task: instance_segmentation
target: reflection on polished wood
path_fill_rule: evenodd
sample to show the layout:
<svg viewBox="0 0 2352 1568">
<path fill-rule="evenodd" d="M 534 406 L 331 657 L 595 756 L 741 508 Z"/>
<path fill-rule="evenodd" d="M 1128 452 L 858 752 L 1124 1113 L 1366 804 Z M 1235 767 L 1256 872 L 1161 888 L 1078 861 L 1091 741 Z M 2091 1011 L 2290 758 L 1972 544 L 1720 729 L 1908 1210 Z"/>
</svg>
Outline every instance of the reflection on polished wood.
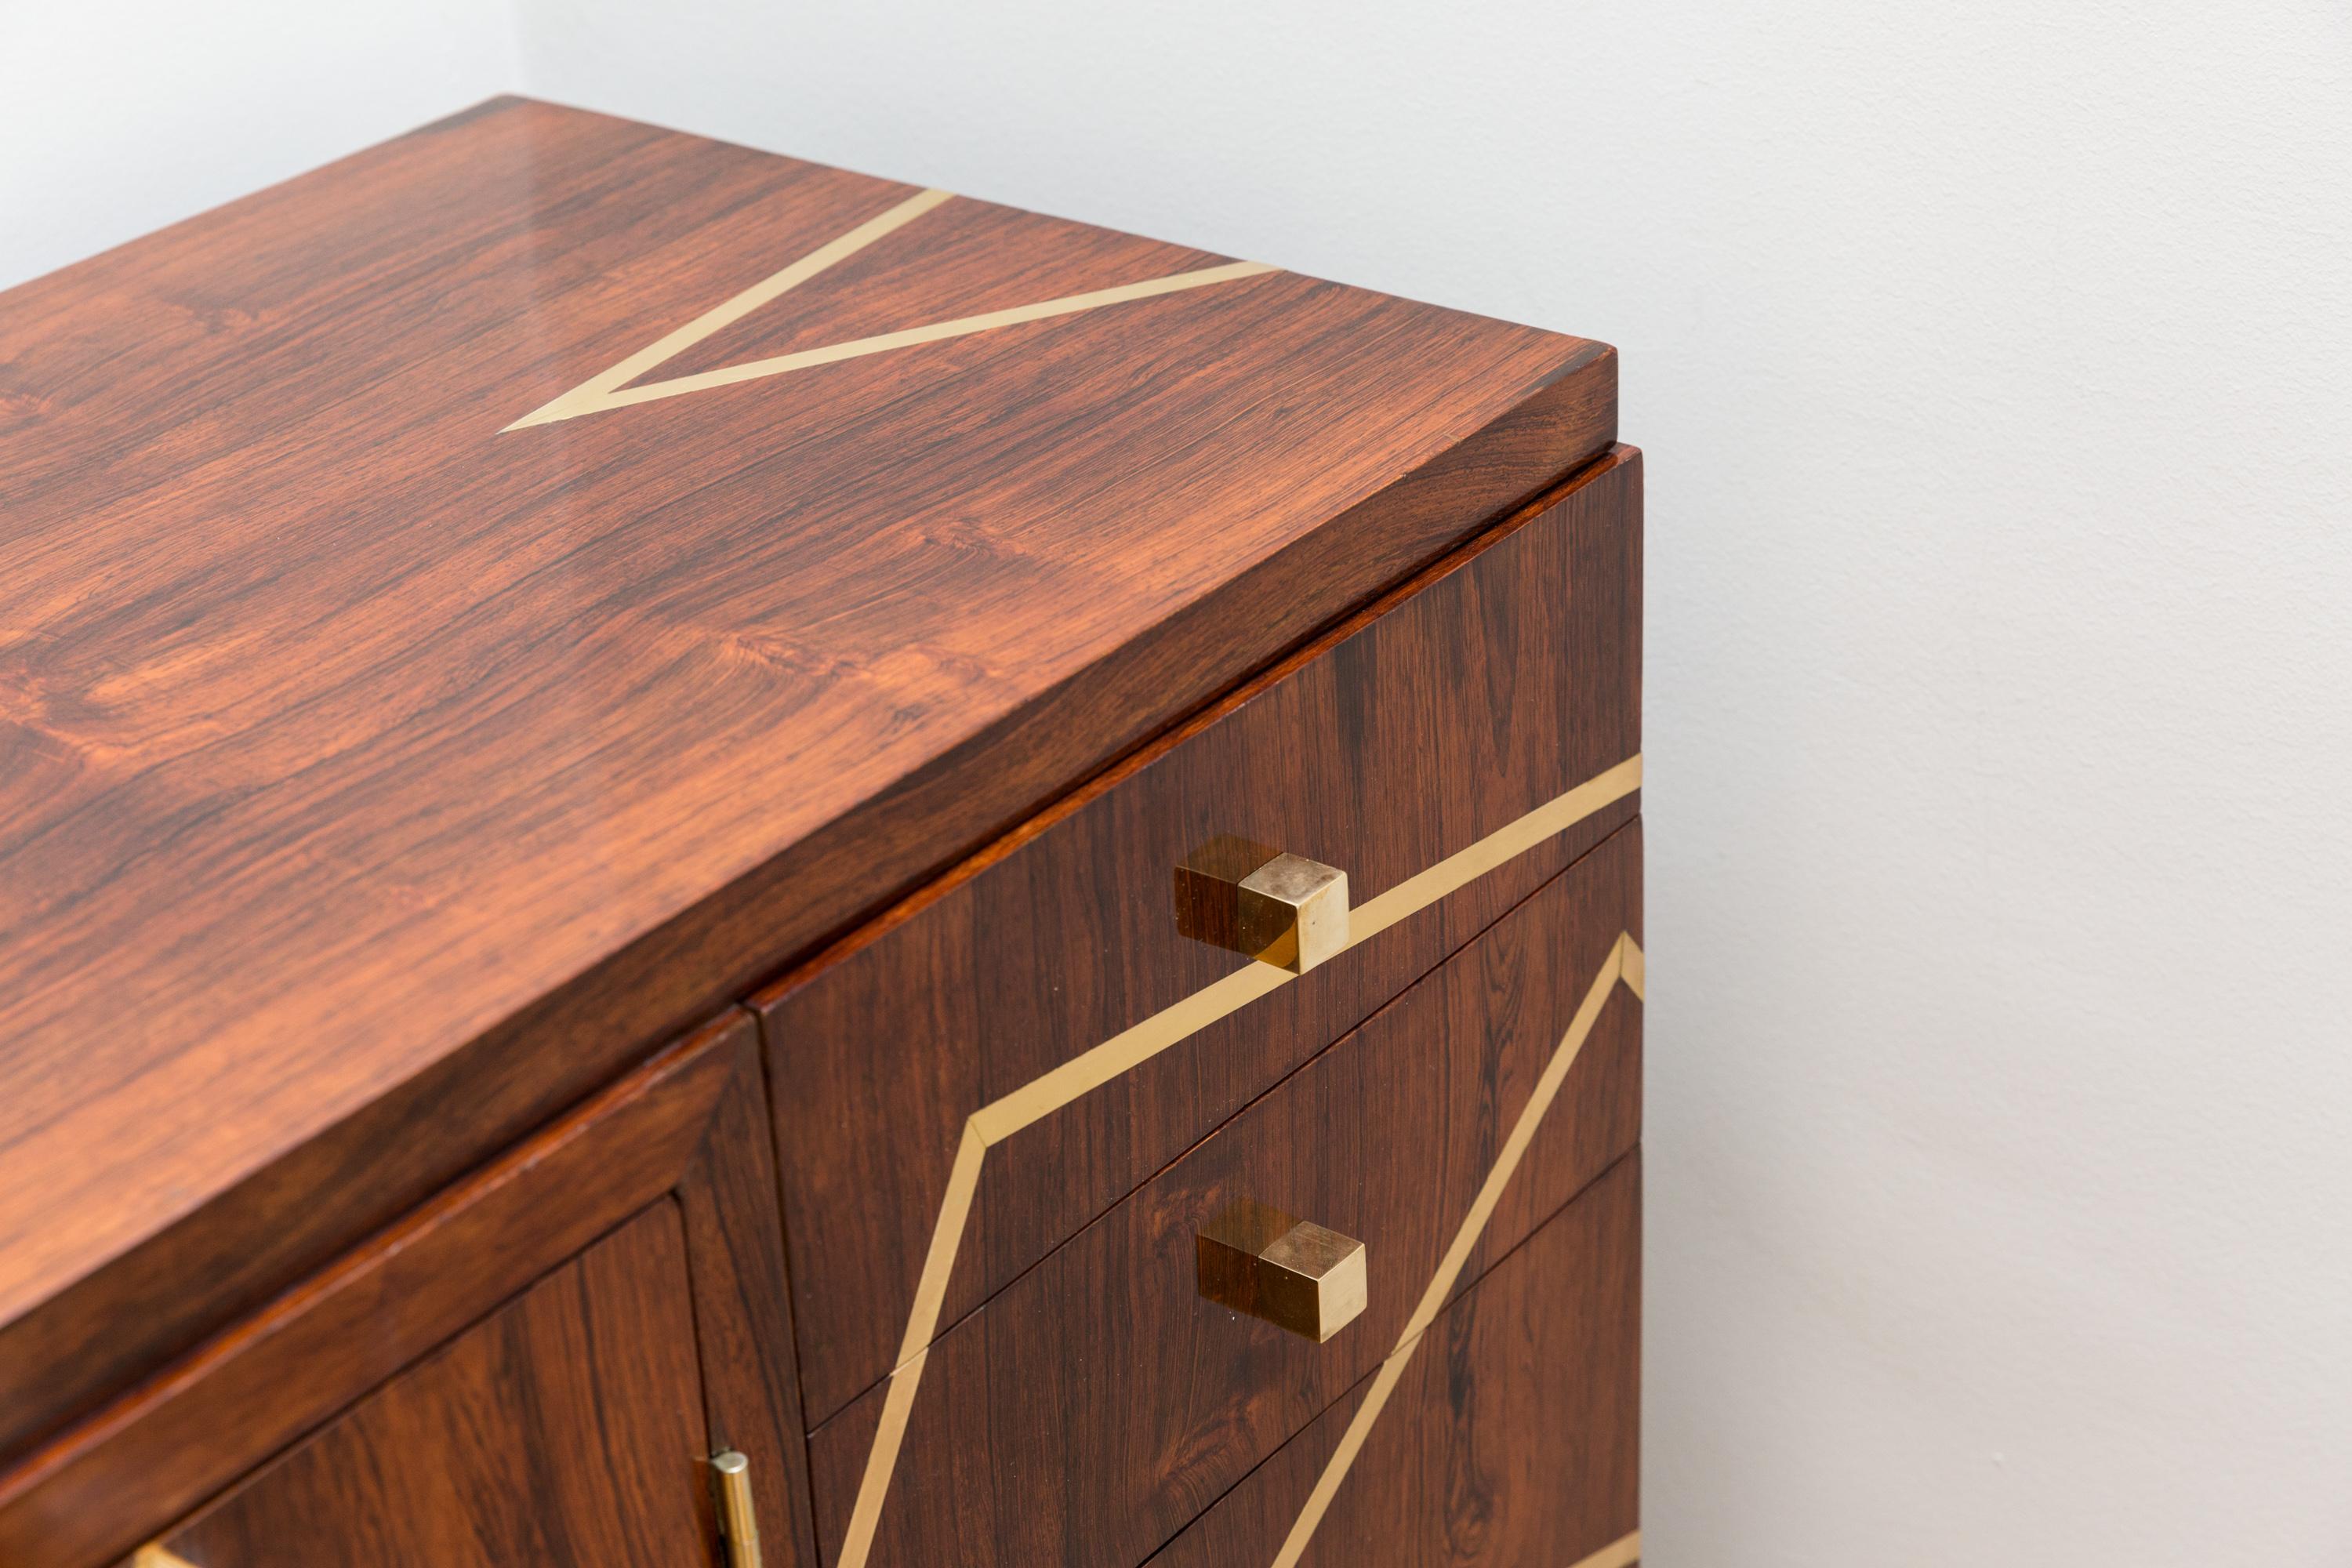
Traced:
<svg viewBox="0 0 2352 1568">
<path fill-rule="evenodd" d="M 1602 346 L 968 199 L 943 200 L 782 289 L 777 270 L 909 204 L 915 188 L 555 106 L 503 100 L 0 295 L 0 1460 L 225 1329 L 689 1028 L 1607 449 L 1614 431 L 1613 357 Z M 615 367 L 717 300 L 751 304 L 659 363 L 702 391 L 508 435 L 500 427 Z M 733 371 L 939 323 L 990 328 L 720 385 Z M 1037 308 L 1223 268 L 1224 280 L 1045 316 Z"/>
<path fill-rule="evenodd" d="M 1632 1547 L 1642 1035 L 1641 887 L 1641 457 L 1614 443 L 1614 356 L 1606 347 L 1135 237 L 542 104 L 502 99 L 0 296 L 0 1563 L 8 1568 L 411 1568 L 1132 1564 L 1222 1530 L 1213 1563 L 1547 1561 Z"/>
</svg>

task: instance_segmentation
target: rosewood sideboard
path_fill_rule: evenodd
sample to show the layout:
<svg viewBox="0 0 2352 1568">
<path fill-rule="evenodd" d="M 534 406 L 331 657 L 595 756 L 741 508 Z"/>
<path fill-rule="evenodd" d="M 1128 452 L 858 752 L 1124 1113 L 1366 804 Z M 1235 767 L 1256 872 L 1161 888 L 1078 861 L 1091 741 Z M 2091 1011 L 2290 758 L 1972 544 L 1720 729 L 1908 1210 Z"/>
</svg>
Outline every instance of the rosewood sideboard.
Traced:
<svg viewBox="0 0 2352 1568">
<path fill-rule="evenodd" d="M 0 1563 L 8 1568 L 497 1568 L 1629 1564 L 1636 1559 L 1642 1031 L 1639 454 L 1618 444 L 1610 348 L 1208 253 L 530 100 L 499 100 L 0 295 Z"/>
</svg>

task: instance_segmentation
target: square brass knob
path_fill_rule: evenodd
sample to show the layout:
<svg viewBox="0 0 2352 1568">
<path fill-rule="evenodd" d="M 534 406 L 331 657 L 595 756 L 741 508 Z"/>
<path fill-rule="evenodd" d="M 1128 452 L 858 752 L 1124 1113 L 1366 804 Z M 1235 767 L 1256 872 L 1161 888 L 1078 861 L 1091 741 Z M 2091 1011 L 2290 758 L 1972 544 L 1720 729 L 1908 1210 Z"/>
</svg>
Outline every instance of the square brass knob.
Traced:
<svg viewBox="0 0 2352 1568">
<path fill-rule="evenodd" d="M 1188 856 L 1175 872 L 1175 902 L 1180 933 L 1240 952 L 1297 974 L 1346 949 L 1349 933 L 1347 874 L 1330 866 L 1238 837 L 1221 835 Z"/>
<path fill-rule="evenodd" d="M 1364 1310 L 1369 1299 L 1366 1249 L 1361 1242 L 1246 1198 L 1224 1209 L 1196 1234 L 1198 1287 L 1202 1297 L 1323 1343 Z"/>
</svg>

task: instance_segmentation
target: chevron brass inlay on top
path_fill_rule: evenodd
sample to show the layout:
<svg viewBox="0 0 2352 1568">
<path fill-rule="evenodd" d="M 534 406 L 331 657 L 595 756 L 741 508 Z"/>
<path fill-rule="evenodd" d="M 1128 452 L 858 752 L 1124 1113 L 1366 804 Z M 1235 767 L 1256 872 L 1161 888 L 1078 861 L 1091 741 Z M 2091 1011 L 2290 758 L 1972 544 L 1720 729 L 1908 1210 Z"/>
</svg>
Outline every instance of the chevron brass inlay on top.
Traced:
<svg viewBox="0 0 2352 1568">
<path fill-rule="evenodd" d="M 835 1568 L 866 1568 L 988 1149 L 1297 976 L 1265 963 L 1252 963 L 971 1114 L 962 1132 L 881 1415 Z M 1350 911 L 1348 947 L 1359 944 L 1642 787 L 1642 757 L 1637 753 Z M 1641 950 L 1625 935 L 1616 944 L 1536 1091 L 1441 1270 L 1356 1420 L 1366 1431 L 1427 1324 L 1452 1285 L 1533 1131 L 1613 984 L 1624 978 L 1640 995 Z M 1280 1563 L 1293 1563 L 1347 1469 L 1335 1459 L 1338 1473 L 1327 1472 L 1312 1500 Z M 1349 1464 L 1363 1435 L 1353 1424 L 1341 1444 Z"/>
<path fill-rule="evenodd" d="M 951 192 L 924 190 L 754 284 L 648 346 L 505 427 L 509 431 L 875 353 L 910 347 L 1020 323 L 1071 314 L 1273 271 L 1268 263 L 1232 262 L 1025 305 L 919 326 L 661 381 L 631 385 L 636 379 L 784 293 L 951 198 Z"/>
</svg>

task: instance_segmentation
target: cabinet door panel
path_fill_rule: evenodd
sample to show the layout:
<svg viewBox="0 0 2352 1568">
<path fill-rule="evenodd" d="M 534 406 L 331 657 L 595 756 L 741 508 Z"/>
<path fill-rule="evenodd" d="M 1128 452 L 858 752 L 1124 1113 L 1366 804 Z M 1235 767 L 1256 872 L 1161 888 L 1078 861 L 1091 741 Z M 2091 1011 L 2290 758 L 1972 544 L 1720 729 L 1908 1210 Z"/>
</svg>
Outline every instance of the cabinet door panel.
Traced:
<svg viewBox="0 0 2352 1568">
<path fill-rule="evenodd" d="M 110 1406 L 93 1413 L 18 1468 L 0 1472 L 0 1563 L 8 1568 L 99 1568 L 141 1550 L 159 1563 L 165 1532 L 202 1563 L 286 1562 L 295 1513 L 317 1513 L 349 1538 L 298 1561 L 371 1563 L 415 1532 L 399 1516 L 421 1497 L 460 1496 L 465 1477 L 488 1500 L 460 1532 L 482 1554 L 413 1557 L 411 1563 L 688 1561 L 706 1552 L 715 1523 L 684 1542 L 664 1525 L 662 1557 L 598 1557 L 551 1532 L 630 1503 L 649 1469 L 568 1501 L 562 1489 L 625 1451 L 625 1435 L 676 1451 L 671 1418 L 611 1409 L 648 1397 L 664 1412 L 684 1396 L 695 1413 L 686 1497 L 706 1513 L 704 1458 L 721 1447 L 746 1455 L 769 1568 L 812 1562 L 802 1423 L 764 1087 L 750 1018 L 733 1012 L 709 1024 Z M 508 1514 L 540 1507 L 557 1498 L 553 1522 L 517 1537 Z M 497 1456 L 501 1442 L 550 1453 L 539 1470 Z M 350 1478 L 301 1477 L 346 1448 Z M 572 1320 L 547 1316 L 567 1288 L 578 1298 Z M 243 1545 L 226 1536 L 248 1513 L 257 1521 Z M 316 1508 L 295 1494 L 302 1485 L 324 1488 Z M 420 1468 L 436 1447 L 450 1454 L 436 1471 Z M 655 1228 L 674 1239 L 642 1258 Z M 601 1432 L 607 1450 L 568 1447 Z M 593 1534 L 631 1540 L 617 1524 Z"/>
<path fill-rule="evenodd" d="M 570 1568 L 658 1568 L 709 1563 L 704 1426 L 682 1231 L 676 1205 L 663 1200 L 367 1400 L 172 1537 L 165 1551 L 196 1568 L 491 1568 L 556 1563 Z"/>
</svg>

